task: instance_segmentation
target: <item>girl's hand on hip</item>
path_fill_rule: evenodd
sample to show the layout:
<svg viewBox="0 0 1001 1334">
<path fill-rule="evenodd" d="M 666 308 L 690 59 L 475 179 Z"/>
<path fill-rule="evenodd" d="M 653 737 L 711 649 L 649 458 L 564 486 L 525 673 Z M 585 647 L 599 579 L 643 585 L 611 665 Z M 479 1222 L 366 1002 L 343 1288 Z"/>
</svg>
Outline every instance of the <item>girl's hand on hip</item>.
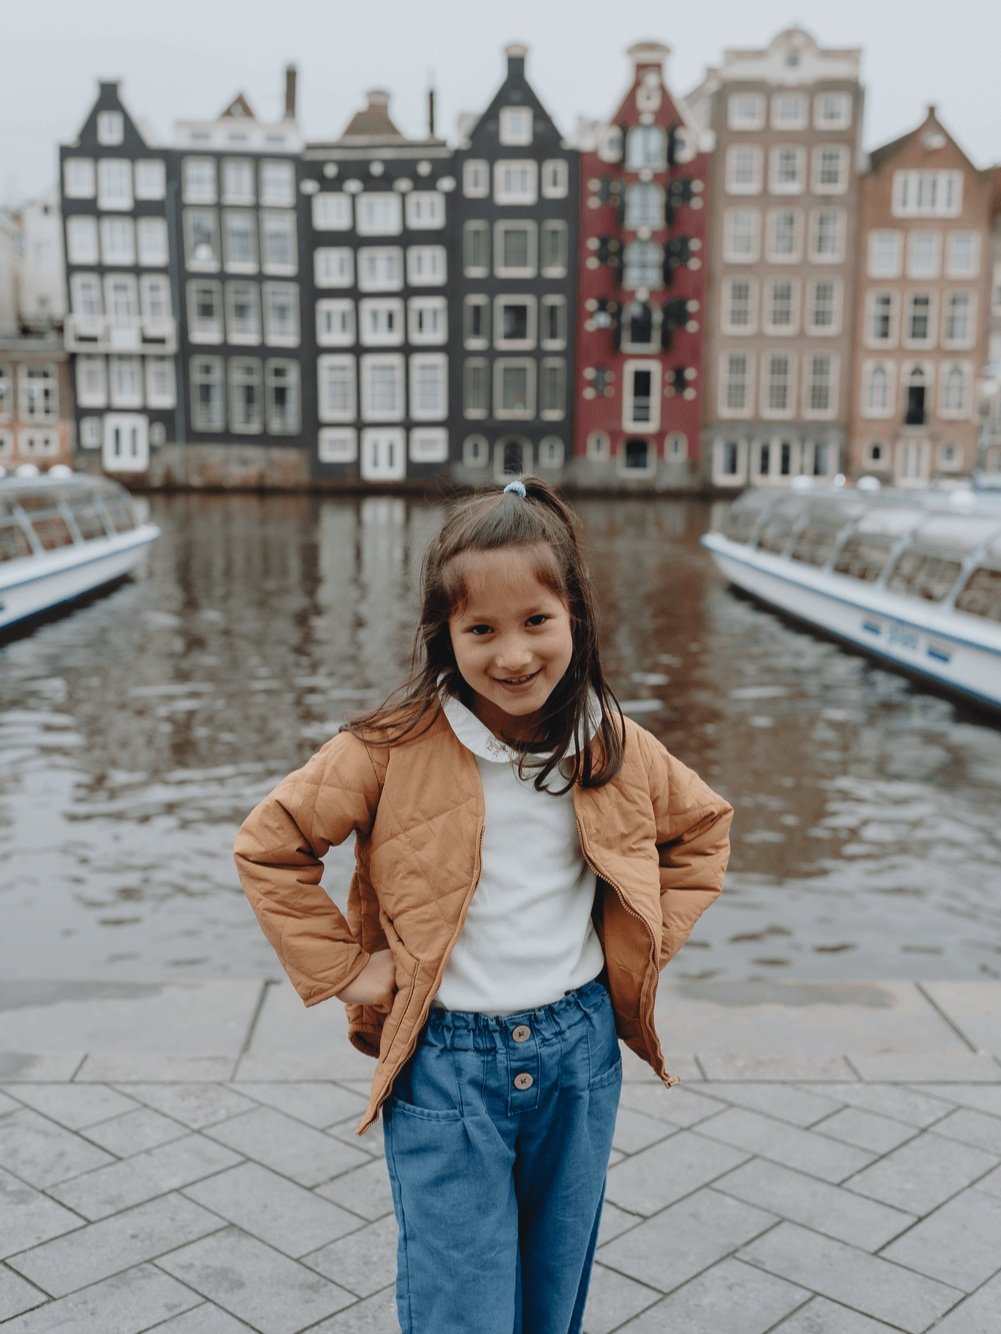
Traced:
<svg viewBox="0 0 1001 1334">
<path fill-rule="evenodd" d="M 337 997 L 347 1004 L 364 1004 L 386 1013 L 390 1010 L 395 990 L 395 967 L 390 949 L 384 949 L 374 952 L 362 971 Z"/>
</svg>

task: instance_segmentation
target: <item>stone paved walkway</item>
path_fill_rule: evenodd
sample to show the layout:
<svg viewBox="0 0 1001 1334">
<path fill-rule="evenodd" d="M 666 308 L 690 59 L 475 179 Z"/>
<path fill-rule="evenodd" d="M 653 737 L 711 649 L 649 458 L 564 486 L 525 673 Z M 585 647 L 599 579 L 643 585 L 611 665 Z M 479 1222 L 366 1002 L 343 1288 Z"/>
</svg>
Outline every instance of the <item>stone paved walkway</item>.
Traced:
<svg viewBox="0 0 1001 1334">
<path fill-rule="evenodd" d="M 645 1334 L 860 1334 L 880 1330 L 958 1334 L 999 1334 L 1001 1314 L 1001 983 L 873 984 L 674 990 L 669 1012 L 693 1034 L 717 1032 L 717 1045 L 672 1061 L 685 1083 L 667 1090 L 629 1055 L 586 1331 Z M 282 989 L 258 986 L 245 1007 L 206 1013 L 214 983 L 148 990 L 130 997 L 96 983 L 72 995 L 59 983 L 19 993 L 14 983 L 0 994 L 0 1039 L 14 1050 L 0 1058 L 0 1319 L 4 1334 L 136 1334 L 140 1331 L 374 1334 L 398 1330 L 392 1300 L 395 1230 L 378 1129 L 358 1140 L 352 1132 L 365 1099 L 368 1062 L 343 1048 L 317 1047 L 317 1012 L 297 1010 Z M 142 1033 L 117 1030 L 123 1006 L 150 1006 Z M 181 1014 L 190 1005 L 187 1027 L 154 1023 L 158 1003 Z M 789 1031 L 804 1039 L 793 1051 L 779 1045 Z"/>
</svg>

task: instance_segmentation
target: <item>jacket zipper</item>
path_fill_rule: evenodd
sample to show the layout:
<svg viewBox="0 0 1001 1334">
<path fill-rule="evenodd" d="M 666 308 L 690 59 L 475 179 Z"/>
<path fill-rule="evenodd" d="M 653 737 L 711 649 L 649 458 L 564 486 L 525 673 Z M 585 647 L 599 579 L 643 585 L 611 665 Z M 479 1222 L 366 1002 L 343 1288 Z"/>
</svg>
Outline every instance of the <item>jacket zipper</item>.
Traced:
<svg viewBox="0 0 1001 1334">
<path fill-rule="evenodd" d="M 628 903 L 624 894 L 618 884 L 597 867 L 588 850 L 582 825 L 579 817 L 574 814 L 582 853 L 586 862 L 595 875 L 609 885 L 614 890 L 623 910 L 641 922 L 645 929 L 650 942 L 650 955 L 649 962 L 655 972 L 657 968 L 656 943 L 652 930 L 646 919 Z M 679 1077 L 673 1075 L 668 1072 L 661 1056 L 661 1067 L 660 1077 L 667 1086 L 672 1086 L 681 1082 Z M 644 1014 L 644 1023 L 649 1030 L 652 1026 Z M 659 1050 L 660 1044 L 654 1031 L 652 1035 Z"/>
</svg>

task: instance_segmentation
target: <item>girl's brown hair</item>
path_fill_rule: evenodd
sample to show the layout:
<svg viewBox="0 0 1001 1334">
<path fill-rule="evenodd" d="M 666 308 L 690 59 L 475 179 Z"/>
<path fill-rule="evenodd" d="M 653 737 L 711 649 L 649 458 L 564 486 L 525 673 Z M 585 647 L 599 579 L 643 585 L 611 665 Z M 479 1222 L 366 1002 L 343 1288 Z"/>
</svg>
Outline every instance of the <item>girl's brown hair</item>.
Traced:
<svg viewBox="0 0 1001 1334">
<path fill-rule="evenodd" d="M 469 693 L 454 661 L 448 620 L 466 597 L 462 554 L 509 548 L 545 548 L 535 570 L 540 581 L 565 602 L 570 613 L 574 649 L 568 669 L 551 695 L 543 719 L 542 752 L 532 751 L 531 769 L 537 789 L 566 791 L 576 783 L 593 788 L 609 782 L 621 769 L 624 747 L 624 725 L 621 709 L 605 679 L 600 662 L 595 611 L 580 542 L 576 514 L 551 486 L 536 477 L 523 478 L 524 498 L 515 490 L 477 494 L 452 504 L 442 528 L 425 553 L 422 566 L 420 614 L 409 678 L 380 706 L 344 726 L 371 744 L 392 744 L 430 724 L 439 711 L 441 693 L 449 693 L 469 703 Z M 562 789 L 551 789 L 546 781 L 556 769 L 568 781 Z M 597 699 L 601 718 L 596 718 L 592 695 Z"/>
</svg>

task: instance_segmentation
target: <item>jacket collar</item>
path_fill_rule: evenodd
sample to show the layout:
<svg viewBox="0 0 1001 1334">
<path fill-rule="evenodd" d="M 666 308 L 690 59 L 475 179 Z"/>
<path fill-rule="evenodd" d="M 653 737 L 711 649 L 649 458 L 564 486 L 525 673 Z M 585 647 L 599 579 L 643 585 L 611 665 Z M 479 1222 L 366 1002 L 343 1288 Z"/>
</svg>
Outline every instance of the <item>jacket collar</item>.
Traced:
<svg viewBox="0 0 1001 1334">
<path fill-rule="evenodd" d="M 480 758 L 497 763 L 523 762 L 526 758 L 524 752 L 514 749 L 499 739 L 456 697 L 443 692 L 441 696 L 442 710 L 456 737 L 465 748 Z M 589 693 L 588 714 L 588 739 L 592 738 L 602 717 L 602 711 L 597 695 L 593 691 Z M 571 744 L 564 758 L 573 758 L 576 748 Z"/>
</svg>

